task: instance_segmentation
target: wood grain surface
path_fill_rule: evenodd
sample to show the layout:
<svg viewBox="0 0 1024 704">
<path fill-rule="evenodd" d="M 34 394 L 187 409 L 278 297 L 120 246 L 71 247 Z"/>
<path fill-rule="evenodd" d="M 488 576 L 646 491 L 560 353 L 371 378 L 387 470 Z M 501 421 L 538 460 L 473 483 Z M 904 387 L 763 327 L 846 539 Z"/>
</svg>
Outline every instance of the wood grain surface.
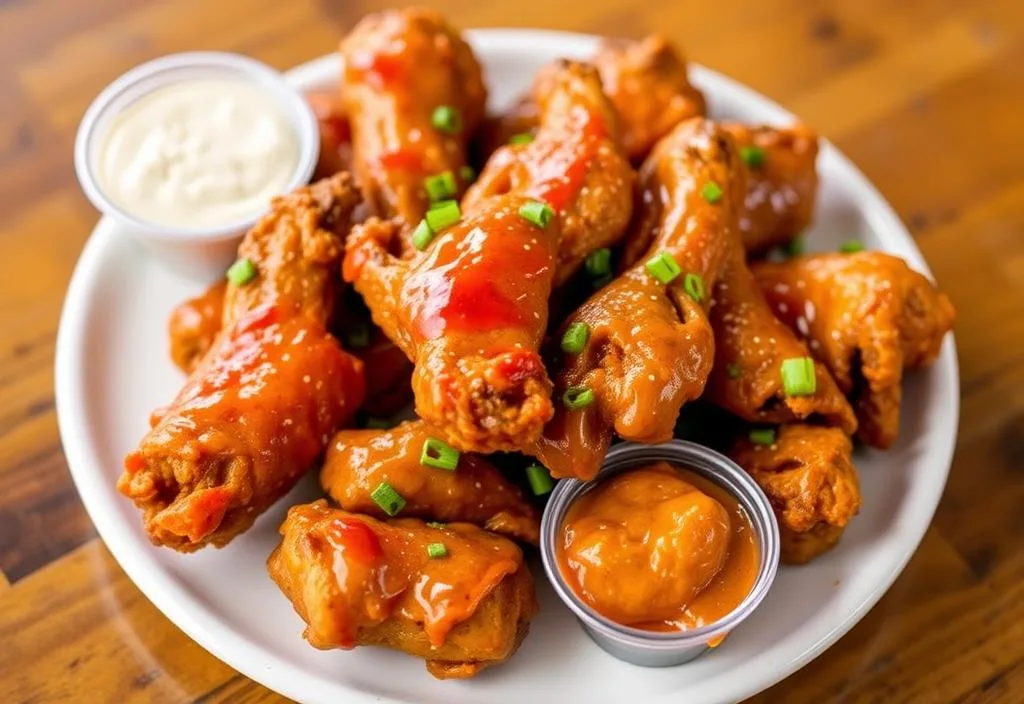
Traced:
<svg viewBox="0 0 1024 704">
<path fill-rule="evenodd" d="M 949 484 L 930 531 L 902 576 L 875 609 L 839 643 L 801 671 L 752 700 L 756 702 L 1024 702 L 1024 1 L 1011 0 L 718 0 L 712 3 L 645 0 L 494 1 L 443 0 L 434 4 L 462 26 L 534 26 L 636 37 L 659 30 L 680 43 L 692 59 L 739 79 L 798 113 L 839 145 L 875 182 L 910 228 L 959 314 L 956 330 L 963 386 L 959 444 Z M 216 49 L 246 52 L 283 69 L 333 50 L 340 36 L 363 14 L 386 5 L 374 0 L 0 0 L 0 429 L 0 701 L 261 702 L 281 699 L 210 656 L 167 621 L 134 587 L 100 543 L 71 483 L 58 437 L 52 388 L 55 333 L 67 280 L 97 216 L 77 187 L 71 157 L 75 128 L 87 104 L 107 82 L 140 61 L 177 50 Z"/>
</svg>

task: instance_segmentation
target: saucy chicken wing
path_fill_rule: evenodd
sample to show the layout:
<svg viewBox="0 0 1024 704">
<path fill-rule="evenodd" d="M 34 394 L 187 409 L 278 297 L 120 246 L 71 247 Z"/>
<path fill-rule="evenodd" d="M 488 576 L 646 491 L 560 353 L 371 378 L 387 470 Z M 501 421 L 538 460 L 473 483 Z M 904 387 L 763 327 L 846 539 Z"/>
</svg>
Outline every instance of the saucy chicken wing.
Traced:
<svg viewBox="0 0 1024 704">
<path fill-rule="evenodd" d="M 857 514 L 861 505 L 861 495 L 858 477 L 852 461 L 852 442 L 840 429 L 796 424 L 780 426 L 771 445 L 758 445 L 747 439 L 738 440 L 728 455 L 750 475 L 767 495 L 774 509 L 780 528 L 782 562 L 803 565 L 837 544 L 850 519 Z"/>
<path fill-rule="evenodd" d="M 366 17 L 341 42 L 342 73 L 341 95 L 351 126 L 355 173 L 371 212 L 381 217 L 399 217 L 407 226 L 408 235 L 432 202 L 424 184 L 427 177 L 448 173 L 460 189 L 467 181 L 462 169 L 466 164 L 468 138 L 483 117 L 486 95 L 480 67 L 467 43 L 437 12 L 422 7 L 383 11 Z M 397 243 L 406 255 L 415 251 L 406 237 Z"/>
<path fill-rule="evenodd" d="M 328 507 L 324 501 L 292 507 L 280 531 L 284 539 L 267 560 L 269 573 L 307 625 L 303 636 L 317 649 L 350 649 L 360 645 L 384 646 L 423 658 L 430 673 L 439 679 L 472 677 L 486 667 L 506 661 L 520 645 L 538 608 L 533 583 L 519 548 L 508 540 L 462 522 L 433 528 L 416 519 L 398 519 L 385 523 Z"/>
<path fill-rule="evenodd" d="M 213 343 L 222 326 L 224 300 L 227 282 L 224 278 L 212 285 L 198 297 L 188 299 L 175 308 L 169 320 L 169 335 L 172 361 L 185 373 L 191 373 L 200 362 Z"/>
<path fill-rule="evenodd" d="M 902 259 L 879 252 L 814 254 L 778 263 L 759 263 L 753 271 L 770 305 L 781 320 L 809 341 L 810 351 L 830 369 L 842 391 L 850 397 L 859 421 L 858 438 L 869 445 L 885 449 L 898 438 L 902 372 L 931 365 L 938 356 L 944 335 L 951 329 L 956 315 L 952 303 L 926 277 L 910 269 Z"/>
<path fill-rule="evenodd" d="M 318 161 L 314 173 L 314 180 L 330 177 L 340 172 L 353 170 L 351 131 L 339 91 L 315 91 L 306 95 L 306 99 L 317 118 L 320 142 Z"/>
<path fill-rule="evenodd" d="M 588 299 L 562 326 L 559 339 L 574 330 L 584 332 L 581 351 L 559 352 L 556 361 L 557 413 L 532 451 L 556 477 L 594 477 L 616 432 L 624 438 L 648 443 L 669 440 L 681 406 L 701 395 L 714 358 L 714 337 L 704 309 L 731 242 L 735 242 L 736 212 L 742 201 L 742 172 L 737 166 L 739 158 L 727 134 L 708 120 L 694 118 L 681 124 L 657 146 L 640 171 L 640 183 L 643 193 L 637 227 L 626 244 L 627 261 L 637 263 Z"/>
<path fill-rule="evenodd" d="M 715 363 L 708 384 L 706 398 L 739 417 L 752 422 L 779 424 L 813 419 L 840 428 L 849 436 L 857 429 L 857 422 L 852 409 L 827 368 L 819 362 L 809 362 L 813 367 L 813 379 L 808 387 L 793 393 L 784 383 L 784 365 L 793 363 L 786 360 L 811 360 L 807 345 L 776 318 L 746 263 L 742 247 L 735 245 L 715 288 L 710 313 L 711 324 L 715 334 Z"/>
<path fill-rule="evenodd" d="M 324 490 L 345 510 L 385 519 L 388 515 L 373 498 L 373 493 L 384 483 L 393 488 L 405 501 L 400 515 L 436 521 L 473 523 L 493 532 L 534 544 L 538 542 L 540 515 L 520 490 L 483 456 L 471 453 L 461 453 L 453 470 L 432 468 L 421 461 L 429 440 L 439 438 L 439 434 L 420 420 L 403 423 L 391 430 L 343 430 L 336 434 L 328 450 L 320 477 Z"/>
</svg>

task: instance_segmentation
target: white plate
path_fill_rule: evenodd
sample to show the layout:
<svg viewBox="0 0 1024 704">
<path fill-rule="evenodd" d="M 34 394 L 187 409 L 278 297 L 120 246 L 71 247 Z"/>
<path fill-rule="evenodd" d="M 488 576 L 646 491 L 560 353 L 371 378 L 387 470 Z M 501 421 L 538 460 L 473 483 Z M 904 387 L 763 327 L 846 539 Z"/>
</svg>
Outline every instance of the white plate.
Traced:
<svg viewBox="0 0 1024 704">
<path fill-rule="evenodd" d="M 124 456 L 147 430 L 148 412 L 172 399 L 183 379 L 168 359 L 166 320 L 175 303 L 202 290 L 204 282 L 188 280 L 166 270 L 107 219 L 99 222 L 80 258 L 67 295 L 59 333 L 56 360 L 57 407 L 63 444 L 75 483 L 100 534 L 124 570 L 154 604 L 193 639 L 240 672 L 289 697 L 309 702 L 440 702 L 446 704 L 501 702 L 729 702 L 753 695 L 801 667 L 846 633 L 883 595 L 918 546 L 944 488 L 957 430 L 959 386 L 953 336 L 948 337 L 937 365 L 906 382 L 901 440 L 889 453 L 861 452 L 857 457 L 864 497 L 863 508 L 837 549 L 807 567 L 783 569 L 766 601 L 745 625 L 705 658 L 674 669 L 645 669 L 615 661 L 590 641 L 535 568 L 542 610 L 517 656 L 469 682 L 440 682 L 429 677 L 420 660 L 382 649 L 319 652 L 301 639 L 302 622 L 265 573 L 264 561 L 277 541 L 276 530 L 288 505 L 315 495 L 309 480 L 225 549 L 182 555 L 148 544 L 137 510 L 114 489 Z M 822 183 L 817 221 L 808 238 L 811 249 L 831 249 L 851 236 L 905 258 L 916 270 L 928 269 L 900 220 L 863 175 L 831 145 L 825 145 L 819 161 Z M 560 56 L 585 57 L 594 52 L 595 37 L 537 31 L 485 30 L 470 32 L 471 41 L 486 68 L 494 106 L 501 107 L 523 90 L 540 65 Z M 708 98 L 712 116 L 785 124 L 792 117 L 772 102 L 714 72 L 694 66 L 692 77 Z M 303 89 L 333 84 L 339 71 L 336 57 L 326 57 L 292 70 L 290 80 Z"/>
</svg>

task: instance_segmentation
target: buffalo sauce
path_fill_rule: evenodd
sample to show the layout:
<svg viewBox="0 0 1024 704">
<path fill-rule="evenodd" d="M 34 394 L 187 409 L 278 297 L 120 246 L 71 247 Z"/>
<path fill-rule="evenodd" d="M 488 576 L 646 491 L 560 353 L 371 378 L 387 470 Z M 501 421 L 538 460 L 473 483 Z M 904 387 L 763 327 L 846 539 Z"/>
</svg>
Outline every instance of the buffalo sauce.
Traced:
<svg viewBox="0 0 1024 704">
<path fill-rule="evenodd" d="M 618 474 L 584 494 L 571 505 L 563 521 L 556 551 L 560 570 L 572 590 L 584 603 L 616 623 L 643 630 L 664 632 L 685 631 L 713 623 L 734 610 L 750 592 L 759 571 L 759 551 L 749 517 L 737 500 L 721 487 L 695 474 L 663 462 Z"/>
</svg>

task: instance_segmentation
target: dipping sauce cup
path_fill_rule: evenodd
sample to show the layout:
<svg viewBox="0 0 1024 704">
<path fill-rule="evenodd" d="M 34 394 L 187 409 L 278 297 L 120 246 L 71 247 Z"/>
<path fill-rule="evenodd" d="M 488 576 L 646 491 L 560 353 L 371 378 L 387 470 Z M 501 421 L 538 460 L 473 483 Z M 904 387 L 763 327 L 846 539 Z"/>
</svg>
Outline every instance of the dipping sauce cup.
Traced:
<svg viewBox="0 0 1024 704">
<path fill-rule="evenodd" d="M 240 238 L 268 209 L 270 199 L 309 182 L 319 155 L 319 134 L 315 115 L 305 99 L 273 68 L 244 56 L 220 52 L 194 52 L 170 55 L 142 64 L 119 77 L 100 93 L 87 110 L 79 126 L 75 146 L 75 170 L 86 196 L 104 215 L 116 221 L 122 229 L 152 249 L 161 262 L 189 275 L 209 279 L 223 274 L 234 257 Z M 202 205 L 223 206 L 223 217 L 203 217 L 196 198 L 208 197 Z M 127 194 L 137 199 L 133 204 L 125 199 Z"/>
<path fill-rule="evenodd" d="M 663 667 L 685 663 L 703 654 L 741 624 L 759 605 L 767 593 L 776 575 L 780 554 L 779 529 L 767 497 L 744 471 L 725 456 L 701 445 L 679 440 L 656 445 L 621 444 L 610 451 L 600 472 L 593 481 L 563 480 L 555 488 L 543 515 L 540 546 L 545 571 L 557 594 L 576 615 L 586 631 L 599 646 L 617 658 L 640 666 Z M 716 621 L 685 631 L 646 630 L 622 625 L 606 617 L 593 608 L 576 593 L 561 570 L 558 550 L 563 538 L 563 525 L 570 507 L 581 497 L 619 474 L 664 461 L 710 482 L 735 499 L 748 518 L 756 540 L 758 555 L 757 573 L 750 590 L 734 609 Z"/>
</svg>

